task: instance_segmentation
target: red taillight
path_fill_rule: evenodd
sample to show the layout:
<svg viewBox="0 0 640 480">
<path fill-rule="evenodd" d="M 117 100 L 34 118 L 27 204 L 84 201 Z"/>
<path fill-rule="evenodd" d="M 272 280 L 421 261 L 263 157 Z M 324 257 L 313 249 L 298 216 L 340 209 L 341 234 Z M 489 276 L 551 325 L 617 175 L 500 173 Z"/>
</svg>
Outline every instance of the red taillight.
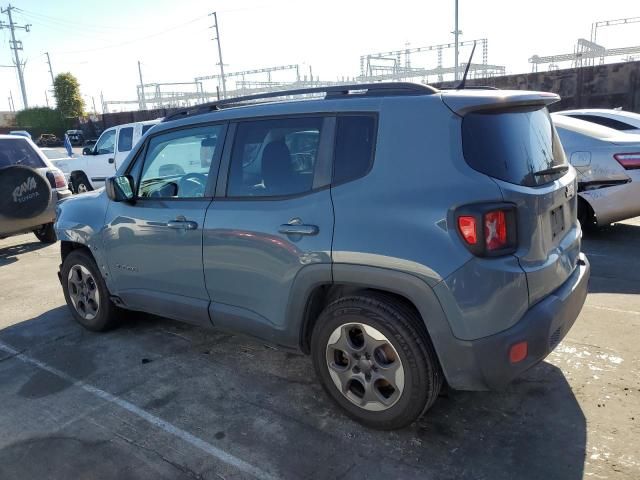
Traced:
<svg viewBox="0 0 640 480">
<path fill-rule="evenodd" d="M 458 219 L 458 227 L 462 236 L 467 243 L 474 246 L 477 242 L 477 230 L 476 221 L 475 217 L 471 216 L 459 216 Z"/>
<path fill-rule="evenodd" d="M 640 169 L 640 151 L 635 153 L 625 153 L 615 154 L 614 157 L 626 170 Z"/>
<path fill-rule="evenodd" d="M 455 217 L 458 233 L 466 247 L 475 255 L 485 257 L 493 257 L 513 254 L 517 249 L 517 224 L 516 219 L 517 209 L 512 203 L 482 203 L 467 205 L 458 208 L 455 213 Z"/>
<path fill-rule="evenodd" d="M 53 170 L 52 172 L 55 184 L 55 188 L 62 188 L 67 187 L 67 184 L 66 179 L 64 175 L 61 171 L 57 170 Z"/>
<path fill-rule="evenodd" d="M 503 210 L 496 210 L 484 214 L 484 222 L 485 244 L 488 251 L 503 249 L 507 244 L 507 225 L 505 213 Z"/>
</svg>

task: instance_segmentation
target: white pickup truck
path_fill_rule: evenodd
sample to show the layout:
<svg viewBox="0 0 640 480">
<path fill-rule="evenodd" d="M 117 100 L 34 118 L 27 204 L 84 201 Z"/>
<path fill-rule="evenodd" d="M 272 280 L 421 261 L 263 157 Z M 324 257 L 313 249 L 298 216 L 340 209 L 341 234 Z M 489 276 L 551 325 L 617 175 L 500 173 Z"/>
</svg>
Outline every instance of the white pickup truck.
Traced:
<svg viewBox="0 0 640 480">
<path fill-rule="evenodd" d="M 132 149 L 147 131 L 156 124 L 160 122 L 160 119 L 138 122 L 111 127 L 103 132 L 89 154 L 58 160 L 53 160 L 54 165 L 61 170 L 67 178 L 71 189 L 74 193 L 80 193 L 103 187 L 106 178 L 114 175 L 118 167 Z"/>
</svg>

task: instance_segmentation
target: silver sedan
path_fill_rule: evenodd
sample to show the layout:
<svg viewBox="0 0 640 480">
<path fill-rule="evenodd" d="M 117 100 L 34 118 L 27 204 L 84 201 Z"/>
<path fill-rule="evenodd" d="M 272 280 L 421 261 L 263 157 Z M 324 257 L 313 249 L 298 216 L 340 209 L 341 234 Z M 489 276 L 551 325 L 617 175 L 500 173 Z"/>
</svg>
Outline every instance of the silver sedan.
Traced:
<svg viewBox="0 0 640 480">
<path fill-rule="evenodd" d="M 568 159 L 578 172 L 578 182 L 579 200 L 578 215 L 583 226 L 602 226 L 633 217 L 640 216 L 640 135 L 622 133 L 616 130 L 566 116 L 553 114 L 552 117 Z"/>
</svg>

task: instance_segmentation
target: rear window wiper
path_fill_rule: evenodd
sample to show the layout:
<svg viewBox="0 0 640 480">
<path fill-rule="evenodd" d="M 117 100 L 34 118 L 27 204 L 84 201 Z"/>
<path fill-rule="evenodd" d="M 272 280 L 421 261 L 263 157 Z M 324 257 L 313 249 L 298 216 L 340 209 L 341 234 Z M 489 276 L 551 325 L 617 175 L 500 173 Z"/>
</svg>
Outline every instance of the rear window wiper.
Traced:
<svg viewBox="0 0 640 480">
<path fill-rule="evenodd" d="M 569 169 L 569 165 L 558 165 L 534 173 L 534 176 L 541 176 L 557 174 L 562 174 L 566 173 Z"/>
</svg>

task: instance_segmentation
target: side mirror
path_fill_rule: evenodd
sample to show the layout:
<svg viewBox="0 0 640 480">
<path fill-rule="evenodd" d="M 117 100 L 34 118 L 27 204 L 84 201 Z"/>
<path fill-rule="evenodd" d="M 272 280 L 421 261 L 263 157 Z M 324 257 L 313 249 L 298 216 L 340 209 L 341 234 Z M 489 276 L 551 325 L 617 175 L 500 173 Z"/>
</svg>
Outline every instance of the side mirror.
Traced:
<svg viewBox="0 0 640 480">
<path fill-rule="evenodd" d="M 92 155 L 93 153 L 93 148 L 91 147 L 84 147 L 82 151 L 82 155 Z"/>
<path fill-rule="evenodd" d="M 112 201 L 117 202 L 132 201 L 134 197 L 133 178 L 129 175 L 125 175 L 123 176 L 116 176 L 107 178 L 105 185 L 107 195 Z"/>
</svg>

